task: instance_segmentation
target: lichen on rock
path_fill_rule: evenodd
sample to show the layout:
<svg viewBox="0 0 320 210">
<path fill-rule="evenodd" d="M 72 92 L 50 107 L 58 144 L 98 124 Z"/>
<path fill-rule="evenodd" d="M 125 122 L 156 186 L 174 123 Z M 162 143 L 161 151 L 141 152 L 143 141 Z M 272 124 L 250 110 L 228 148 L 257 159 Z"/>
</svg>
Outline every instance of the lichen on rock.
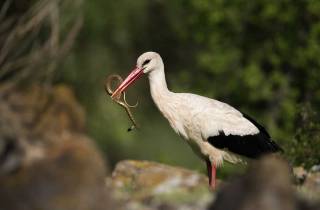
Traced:
<svg viewBox="0 0 320 210">
<path fill-rule="evenodd" d="M 200 209 L 206 209 L 207 205 L 213 200 L 213 193 L 209 190 L 207 178 L 203 175 L 183 168 L 170 166 L 158 163 L 147 161 L 142 161 L 126 160 L 118 163 L 113 171 L 112 176 L 108 181 L 109 185 L 111 185 L 115 193 L 118 200 L 125 202 L 125 209 Z"/>
</svg>

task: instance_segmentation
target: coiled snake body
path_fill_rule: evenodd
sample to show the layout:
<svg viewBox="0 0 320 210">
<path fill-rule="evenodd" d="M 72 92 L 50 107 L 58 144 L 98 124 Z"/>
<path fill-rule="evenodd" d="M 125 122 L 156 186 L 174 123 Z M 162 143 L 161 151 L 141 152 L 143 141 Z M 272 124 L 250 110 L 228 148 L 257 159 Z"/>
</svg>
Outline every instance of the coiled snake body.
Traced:
<svg viewBox="0 0 320 210">
<path fill-rule="evenodd" d="M 130 131 L 136 128 L 138 128 L 138 126 L 134 118 L 130 108 L 134 108 L 137 107 L 138 103 L 137 103 L 134 105 L 129 105 L 126 100 L 125 92 L 122 93 L 124 94 L 120 93 L 112 98 L 113 102 L 114 101 L 125 109 L 126 112 L 133 125 L 129 128 L 128 127 L 128 131 Z M 104 84 L 105 91 L 111 96 L 112 95 L 114 91 L 112 88 L 112 83 L 116 81 L 118 83 L 117 85 L 121 84 L 123 81 L 123 80 L 120 75 L 114 74 L 108 76 Z"/>
</svg>

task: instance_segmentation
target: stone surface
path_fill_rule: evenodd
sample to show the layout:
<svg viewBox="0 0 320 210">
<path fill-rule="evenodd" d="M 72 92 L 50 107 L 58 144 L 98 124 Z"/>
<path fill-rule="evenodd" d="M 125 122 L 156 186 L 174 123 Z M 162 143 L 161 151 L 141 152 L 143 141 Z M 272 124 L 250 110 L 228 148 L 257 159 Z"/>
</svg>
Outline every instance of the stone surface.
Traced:
<svg viewBox="0 0 320 210">
<path fill-rule="evenodd" d="M 291 170 L 286 161 L 276 156 L 270 156 L 257 161 L 251 165 L 245 174 L 230 180 L 219 186 L 215 192 L 208 190 L 207 178 L 203 175 L 184 169 L 146 161 L 136 161 L 130 160 L 119 162 L 107 183 L 112 188 L 116 198 L 122 204 L 122 208 L 132 210 L 139 209 L 143 210 L 174 209 L 204 209 L 223 210 L 227 209 L 238 210 L 315 210 L 320 209 L 319 200 L 313 198 L 320 193 L 317 192 L 319 179 L 317 172 L 308 172 L 302 168 L 293 169 L 295 173 L 304 179 L 303 185 L 299 186 L 294 185 Z"/>
<path fill-rule="evenodd" d="M 12 90 L 6 94 L 2 95 L 1 99 L 3 104 L 7 105 L 15 117 L 11 119 L 18 119 L 22 127 L 28 131 L 26 131 L 30 136 L 31 132 L 34 135 L 42 135 L 51 132 L 57 134 L 61 134 L 65 131 L 70 131 L 79 133 L 83 133 L 85 130 L 85 113 L 83 109 L 76 99 L 71 89 L 64 85 L 58 85 L 49 89 L 41 86 L 34 85 L 23 90 Z"/>
<path fill-rule="evenodd" d="M 37 148 L 41 154 L 31 162 L 21 165 L 21 167 L 13 172 L 0 176 L 0 203 L 1 209 L 12 210 L 47 209 L 52 210 L 56 209 L 99 210 L 105 209 L 105 206 L 109 205 L 108 197 L 104 182 L 106 173 L 103 161 L 90 141 L 83 136 L 71 135 L 65 135 L 63 140 L 59 139 L 64 144 L 50 144 L 50 147 Z"/>
<path fill-rule="evenodd" d="M 296 184 L 300 184 L 304 183 L 305 179 L 306 181 L 307 175 L 307 171 L 302 167 L 297 167 L 293 168 L 293 173 L 295 178 Z"/>
<path fill-rule="evenodd" d="M 34 86 L 24 90 L 17 90 L 1 95 L 0 114 L 0 209 L 11 210 L 33 210 L 37 209 L 54 210 L 60 209 L 65 210 L 71 209 L 82 210 L 94 210 L 115 209 L 109 192 L 105 185 L 106 167 L 102 157 L 90 138 L 84 134 L 84 127 L 85 118 L 83 110 L 76 100 L 69 88 L 65 86 L 58 86 L 48 91 L 43 87 Z"/>
<path fill-rule="evenodd" d="M 111 185 L 114 191 L 116 197 L 120 202 L 124 204 L 124 209 L 134 210 L 135 209 L 143 210 L 160 209 L 168 209 L 195 210 L 206 209 L 209 202 L 211 202 L 214 196 L 208 187 L 208 181 L 206 177 L 196 172 L 177 167 L 174 167 L 158 163 L 146 161 L 140 161 L 129 160 L 119 162 L 112 174 L 112 176 L 108 181 L 109 185 Z"/>
<path fill-rule="evenodd" d="M 295 167 L 293 170 L 297 186 L 296 185 L 297 190 L 301 196 L 311 200 L 320 200 L 320 175 L 319 166 L 315 165 L 308 171 L 302 167 Z"/>
<path fill-rule="evenodd" d="M 320 165 L 315 165 L 311 167 L 310 171 L 313 172 L 320 172 Z"/>
<path fill-rule="evenodd" d="M 315 200 L 320 200 L 320 172 L 313 172 L 311 171 L 306 174 L 306 177 L 304 181 L 301 185 L 297 186 L 298 192 L 304 197 L 308 199 Z"/>
<path fill-rule="evenodd" d="M 217 194 L 216 200 L 211 205 L 210 209 L 215 210 L 223 210 L 227 209 L 238 210 L 271 210 L 316 210 L 320 209 L 320 205 L 304 199 L 298 196 L 292 183 L 292 177 L 287 162 L 275 156 L 270 156 L 262 159 L 252 166 L 251 167 L 246 174 L 231 181 L 222 188 Z"/>
</svg>

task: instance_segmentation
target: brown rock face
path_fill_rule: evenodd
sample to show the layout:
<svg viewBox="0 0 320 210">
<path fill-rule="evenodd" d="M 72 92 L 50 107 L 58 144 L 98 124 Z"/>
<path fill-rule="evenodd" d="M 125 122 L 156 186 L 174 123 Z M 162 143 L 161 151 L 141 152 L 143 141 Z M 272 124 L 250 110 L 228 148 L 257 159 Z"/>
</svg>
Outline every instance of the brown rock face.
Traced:
<svg viewBox="0 0 320 210">
<path fill-rule="evenodd" d="M 23 163 L 20 168 L 9 174 L 0 176 L 0 203 L 1 209 L 13 210 L 20 209 L 89 209 L 103 209 L 98 207 L 105 203 L 106 195 L 104 183 L 105 171 L 103 162 L 90 141 L 85 137 L 77 135 L 64 136 L 61 144 L 52 144 L 35 149 L 39 152 L 38 157 L 30 162 Z"/>
<path fill-rule="evenodd" d="M 36 135 L 44 135 L 50 132 L 57 134 L 61 134 L 65 131 L 83 133 L 85 129 L 85 114 L 83 109 L 75 98 L 72 91 L 67 86 L 59 85 L 50 89 L 45 89 L 44 87 L 35 85 L 23 90 L 13 90 L 2 96 L 3 104 L 7 105 L 16 118 L 20 123 L 23 128 L 28 130 L 26 133 Z"/>
<path fill-rule="evenodd" d="M 35 86 L 28 90 L 11 92 L 1 98 L 0 111 L 0 209 L 11 210 L 32 210 L 39 209 L 52 210 L 61 209 L 92 210 L 113 209 L 105 184 L 106 169 L 104 161 L 92 142 L 84 133 L 85 116 L 81 107 L 76 101 L 71 91 L 66 86 L 59 86 L 50 91 L 45 91 L 40 87 Z"/>
</svg>

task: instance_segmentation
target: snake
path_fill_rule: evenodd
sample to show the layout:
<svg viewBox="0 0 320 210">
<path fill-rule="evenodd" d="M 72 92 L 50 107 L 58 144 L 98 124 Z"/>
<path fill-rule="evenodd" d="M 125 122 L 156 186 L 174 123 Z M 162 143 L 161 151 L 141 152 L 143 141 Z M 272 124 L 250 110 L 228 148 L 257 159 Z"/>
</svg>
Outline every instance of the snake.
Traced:
<svg viewBox="0 0 320 210">
<path fill-rule="evenodd" d="M 113 101 L 117 103 L 119 105 L 124 108 L 129 118 L 132 123 L 132 125 L 128 128 L 128 132 L 133 131 L 131 130 L 136 129 L 140 127 L 138 126 L 131 111 L 131 108 L 134 108 L 138 106 L 138 102 L 134 105 L 129 105 L 126 99 L 126 94 L 127 93 L 123 92 L 116 95 L 113 97 L 111 97 Z M 106 79 L 104 85 L 105 90 L 109 96 L 112 96 L 115 90 L 112 89 L 112 85 L 115 81 L 116 82 L 120 85 L 123 81 L 122 77 L 120 75 L 116 74 L 110 74 Z"/>
</svg>

